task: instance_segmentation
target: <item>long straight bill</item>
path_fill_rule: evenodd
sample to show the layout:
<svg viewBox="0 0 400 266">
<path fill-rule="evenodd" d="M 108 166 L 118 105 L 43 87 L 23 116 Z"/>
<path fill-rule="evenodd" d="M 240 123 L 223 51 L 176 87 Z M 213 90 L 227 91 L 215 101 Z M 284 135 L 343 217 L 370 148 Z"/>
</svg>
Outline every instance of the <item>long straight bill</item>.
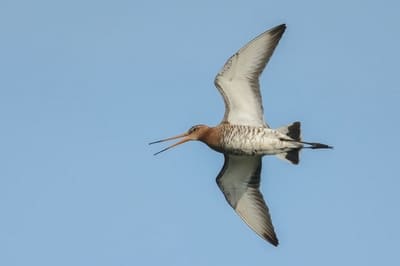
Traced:
<svg viewBox="0 0 400 266">
<path fill-rule="evenodd" d="M 180 138 L 187 137 L 187 133 L 186 133 L 176 136 L 160 140 L 149 143 L 149 145 L 150 145 L 163 142 Z M 184 143 L 190 140 L 189 138 L 185 138 L 180 141 L 172 145 L 167 147 L 168 148 L 163 149 L 158 152 L 154 153 L 154 155 L 156 155 L 163 152 L 176 146 Z"/>
</svg>

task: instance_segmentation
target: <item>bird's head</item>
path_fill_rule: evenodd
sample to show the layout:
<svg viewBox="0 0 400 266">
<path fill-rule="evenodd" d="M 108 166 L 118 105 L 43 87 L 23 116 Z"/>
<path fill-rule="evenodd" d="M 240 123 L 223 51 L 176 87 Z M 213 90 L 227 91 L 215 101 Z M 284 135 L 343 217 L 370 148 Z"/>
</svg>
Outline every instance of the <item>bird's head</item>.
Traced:
<svg viewBox="0 0 400 266">
<path fill-rule="evenodd" d="M 156 141 L 149 143 L 150 145 L 153 144 L 167 141 L 181 138 L 182 139 L 178 142 L 154 154 L 155 155 L 177 146 L 184 143 L 188 141 L 197 140 L 201 140 L 210 128 L 206 125 L 205 125 L 199 124 L 201 125 L 196 125 L 192 127 L 186 132 L 182 134 L 172 137 Z"/>
</svg>

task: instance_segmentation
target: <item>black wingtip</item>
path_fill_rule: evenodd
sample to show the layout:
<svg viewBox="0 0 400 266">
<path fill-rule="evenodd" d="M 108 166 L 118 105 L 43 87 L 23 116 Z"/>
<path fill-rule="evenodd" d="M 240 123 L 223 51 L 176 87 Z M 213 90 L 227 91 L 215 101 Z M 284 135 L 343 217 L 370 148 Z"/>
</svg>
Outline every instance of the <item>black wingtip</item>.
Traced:
<svg viewBox="0 0 400 266">
<path fill-rule="evenodd" d="M 283 33 L 284 32 L 286 28 L 286 24 L 281 24 L 277 26 L 276 26 L 269 31 L 273 34 L 279 33 Z"/>
<path fill-rule="evenodd" d="M 276 26 L 268 31 L 268 32 L 274 39 L 274 40 L 278 42 L 284 33 L 286 28 L 286 26 L 285 24 L 281 24 L 281 25 Z"/>
<path fill-rule="evenodd" d="M 273 236 L 267 235 L 269 234 L 264 234 L 263 236 L 265 240 L 266 240 L 271 244 L 276 247 L 279 245 L 279 241 L 276 236 L 275 233 Z"/>
</svg>

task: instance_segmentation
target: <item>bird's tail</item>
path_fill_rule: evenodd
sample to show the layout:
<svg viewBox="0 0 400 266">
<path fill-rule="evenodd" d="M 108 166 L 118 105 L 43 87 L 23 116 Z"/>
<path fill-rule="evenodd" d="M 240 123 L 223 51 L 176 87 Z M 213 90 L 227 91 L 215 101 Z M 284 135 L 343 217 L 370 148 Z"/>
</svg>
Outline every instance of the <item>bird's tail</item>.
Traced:
<svg viewBox="0 0 400 266">
<path fill-rule="evenodd" d="M 277 130 L 291 138 L 294 142 L 301 142 L 301 123 L 297 121 L 289 125 L 278 128 Z M 286 160 L 294 164 L 298 164 L 299 162 L 299 154 L 300 148 L 296 148 L 294 149 L 284 153 L 277 154 L 277 157 L 281 159 Z"/>
<path fill-rule="evenodd" d="M 296 141 L 301 141 L 301 131 L 300 126 L 301 128 L 301 123 L 298 121 L 295 122 L 289 125 L 278 128 L 276 129 L 280 132 L 288 136 L 292 139 Z"/>
<path fill-rule="evenodd" d="M 308 145 L 298 148 L 294 148 L 294 149 L 284 153 L 278 154 L 276 155 L 280 158 L 289 161 L 294 164 L 298 164 L 299 162 L 299 152 L 301 148 L 320 149 L 332 149 L 333 147 L 325 144 L 313 142 L 306 142 L 301 140 L 301 131 L 300 126 L 301 126 L 300 122 L 297 121 L 287 126 L 281 127 L 277 129 L 280 132 L 286 135 L 292 139 L 291 141 L 305 145 Z"/>
</svg>

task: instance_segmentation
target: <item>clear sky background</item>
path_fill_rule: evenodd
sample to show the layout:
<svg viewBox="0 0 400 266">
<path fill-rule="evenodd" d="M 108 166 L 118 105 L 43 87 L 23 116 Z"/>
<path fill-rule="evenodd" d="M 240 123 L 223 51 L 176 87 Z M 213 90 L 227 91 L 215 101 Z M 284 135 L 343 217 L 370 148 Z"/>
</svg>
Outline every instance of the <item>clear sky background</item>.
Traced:
<svg viewBox="0 0 400 266">
<path fill-rule="evenodd" d="M 0 265 L 86 265 L 400 265 L 400 180 L 399 171 L 400 21 L 398 1 L 284 1 L 35 1 L 1 0 L 0 9 Z M 261 79 L 266 120 L 273 128 L 301 120 L 304 139 L 334 145 L 334 150 L 302 151 L 300 165 L 295 166 L 274 157 L 264 157 L 261 188 L 270 208 L 280 245 L 276 248 L 261 239 L 245 225 L 228 205 L 215 183 L 215 178 L 223 165 L 223 157 L 200 143 L 190 143 L 155 157 L 151 155 L 165 145 L 148 146 L 148 142 L 184 132 L 194 124 L 219 124 L 224 112 L 223 101 L 213 84 L 213 79 L 228 57 L 259 33 L 284 22 L 288 28 Z"/>
</svg>

